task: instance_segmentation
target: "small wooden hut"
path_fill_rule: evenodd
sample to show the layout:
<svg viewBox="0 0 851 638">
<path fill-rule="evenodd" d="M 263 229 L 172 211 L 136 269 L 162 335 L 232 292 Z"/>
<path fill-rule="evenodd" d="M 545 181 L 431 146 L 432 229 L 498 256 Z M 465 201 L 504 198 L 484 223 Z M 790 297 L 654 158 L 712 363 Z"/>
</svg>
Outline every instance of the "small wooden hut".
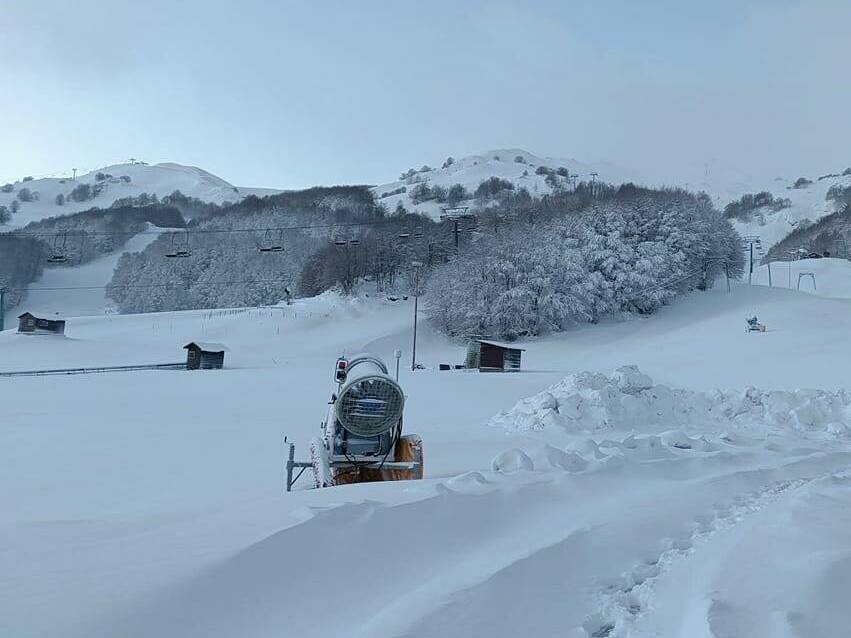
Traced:
<svg viewBox="0 0 851 638">
<path fill-rule="evenodd" d="M 26 312 L 19 316 L 18 334 L 47 334 L 64 335 L 66 321 L 58 317 L 50 318 L 41 318 L 36 316 L 29 312 Z"/>
<path fill-rule="evenodd" d="M 190 343 L 183 347 L 187 350 L 187 361 L 186 366 L 188 370 L 207 369 L 222 369 L 224 362 L 224 354 L 229 350 L 224 344 L 209 342 L 201 342 L 199 341 Z"/>
<path fill-rule="evenodd" d="M 520 370 L 523 349 L 512 345 L 489 340 L 475 339 L 467 346 L 466 368 L 477 368 L 481 371 L 502 371 L 507 372 Z"/>
</svg>

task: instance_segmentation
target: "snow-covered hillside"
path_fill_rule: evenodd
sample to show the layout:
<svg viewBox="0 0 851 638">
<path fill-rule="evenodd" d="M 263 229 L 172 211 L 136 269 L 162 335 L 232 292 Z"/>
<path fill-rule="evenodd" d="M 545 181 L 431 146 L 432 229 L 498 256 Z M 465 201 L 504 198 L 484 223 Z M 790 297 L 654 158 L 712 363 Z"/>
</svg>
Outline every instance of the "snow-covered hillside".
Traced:
<svg viewBox="0 0 851 638">
<path fill-rule="evenodd" d="M 584 163 L 573 159 L 541 157 L 520 149 L 496 149 L 483 153 L 464 157 L 430 167 L 429 171 L 421 171 L 423 167 L 413 168 L 416 172 L 405 178 L 377 186 L 372 189 L 376 198 L 392 212 L 400 203 L 410 211 L 415 211 L 437 217 L 448 203 L 433 201 L 414 203 L 410 196 L 415 185 L 422 182 L 448 189 L 459 183 L 472 196 L 482 181 L 495 177 L 509 181 L 517 188 L 526 188 L 532 196 L 540 197 L 551 192 L 552 188 L 546 181 L 546 174 L 536 174 L 536 169 L 547 169 L 554 171 L 565 169 L 571 175 L 578 175 L 578 181 L 592 181 L 591 173 L 597 173 L 596 180 L 617 184 L 635 179 L 630 171 L 608 163 Z M 562 177 L 560 182 L 566 186 L 570 183 Z"/>
<path fill-rule="evenodd" d="M 851 621 L 842 595 L 848 588 L 851 443 L 849 397 L 842 389 L 851 374 L 850 301 L 758 286 L 691 294 L 651 317 L 599 324 L 525 343 L 523 374 L 437 371 L 437 364 L 460 362 L 464 349 L 420 324 L 419 359 L 428 369 L 411 373 L 403 364 L 401 382 L 407 394 L 405 428 L 424 438 L 426 480 L 283 492 L 283 434 L 295 441 L 301 457 L 322 416 L 332 388 L 331 367 L 339 352 L 372 351 L 391 361 L 394 348 L 411 351 L 411 302 L 325 295 L 283 307 L 70 319 L 66 338 L 0 334 L 0 370 L 177 361 L 189 339 L 220 341 L 229 346 L 225 371 L 161 371 L 41 378 L 0 378 L 5 417 L 0 425 L 0 484 L 13 487 L 0 492 L 0 617 L 9 636 L 75 636 L 197 636 L 490 636 L 822 636 Z M 768 326 L 767 333 L 745 334 L 744 316 L 756 312 Z"/>
<path fill-rule="evenodd" d="M 756 177 L 717 160 L 682 167 L 676 174 L 658 175 L 651 170 L 638 171 L 608 163 L 585 163 L 572 159 L 541 157 L 520 149 L 497 149 L 480 154 L 463 157 L 441 165 L 417 168 L 404 172 L 400 179 L 372 188 L 375 197 L 392 212 L 401 203 L 406 209 L 437 217 L 449 203 L 433 200 L 416 203 L 411 199 L 414 189 L 421 183 L 447 190 L 457 184 L 463 187 L 469 197 L 461 204 L 471 204 L 473 193 L 483 181 L 495 177 L 511 182 L 515 188 L 526 188 L 533 197 L 551 193 L 553 189 L 545 174 L 538 174 L 535 170 L 562 171 L 577 176 L 577 181 L 591 181 L 591 173 L 597 173 L 595 179 L 616 185 L 630 181 L 651 187 L 679 187 L 708 193 L 719 208 L 747 193 L 770 192 L 776 199 L 790 199 L 790 206 L 776 212 L 766 208 L 755 210 L 752 222 L 733 221 L 740 234 L 760 236 L 765 251 L 806 220 L 814 221 L 835 211 L 834 203 L 826 200 L 827 191 L 834 185 L 851 186 L 851 175 L 835 175 L 821 179 L 811 176 L 812 184 L 799 188 L 792 187 L 797 179 L 766 179 Z M 567 188 L 572 184 L 562 176 L 551 177 Z"/>
<path fill-rule="evenodd" d="M 801 188 L 793 188 L 793 180 L 775 180 L 762 185 L 754 184 L 751 193 L 762 191 L 770 192 L 776 199 L 790 199 L 790 206 L 774 212 L 768 207 L 755 210 L 752 221 L 746 223 L 733 219 L 734 226 L 742 236 L 759 236 L 765 250 L 782 240 L 802 223 L 812 222 L 838 211 L 834 203 L 826 199 L 827 193 L 832 186 L 851 187 L 851 175 L 837 175 L 818 180 Z"/>
<path fill-rule="evenodd" d="M 75 181 L 68 177 L 46 178 L 15 182 L 10 192 L 0 191 L 0 205 L 11 208 L 13 201 L 18 201 L 19 210 L 2 230 L 10 230 L 47 217 L 69 214 L 94 207 L 107 208 L 117 199 L 138 196 L 143 193 L 163 197 L 177 190 L 188 196 L 213 203 L 235 202 L 251 194 L 264 195 L 279 192 L 271 189 L 238 188 L 224 180 L 200 168 L 171 163 L 151 164 L 129 163 L 108 166 L 77 176 Z M 101 192 L 87 201 L 75 201 L 70 195 L 80 184 L 101 188 Z M 32 201 L 22 201 L 20 193 L 25 188 L 35 197 Z M 61 205 L 57 204 L 57 198 L 60 194 L 65 202 Z"/>
</svg>

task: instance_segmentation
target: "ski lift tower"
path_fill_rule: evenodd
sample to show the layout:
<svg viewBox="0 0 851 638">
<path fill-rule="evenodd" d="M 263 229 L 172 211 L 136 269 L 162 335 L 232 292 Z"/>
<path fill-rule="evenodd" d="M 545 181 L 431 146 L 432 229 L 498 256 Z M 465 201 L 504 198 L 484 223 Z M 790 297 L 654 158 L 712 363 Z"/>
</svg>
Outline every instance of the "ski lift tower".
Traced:
<svg viewBox="0 0 851 638">
<path fill-rule="evenodd" d="M 451 222 L 453 225 L 454 245 L 457 252 L 459 246 L 459 238 L 461 233 L 460 224 L 460 220 L 468 220 L 475 224 L 477 220 L 477 215 L 468 213 L 469 206 L 456 206 L 454 207 L 446 207 L 442 208 L 443 213 L 441 214 L 440 219 L 443 222 Z"/>
<path fill-rule="evenodd" d="M 748 284 L 752 284 L 752 278 L 754 262 L 754 248 L 756 247 L 758 253 L 762 252 L 761 238 L 757 235 L 751 235 L 747 236 L 743 236 L 742 239 L 743 246 L 747 248 L 749 256 Z"/>
</svg>

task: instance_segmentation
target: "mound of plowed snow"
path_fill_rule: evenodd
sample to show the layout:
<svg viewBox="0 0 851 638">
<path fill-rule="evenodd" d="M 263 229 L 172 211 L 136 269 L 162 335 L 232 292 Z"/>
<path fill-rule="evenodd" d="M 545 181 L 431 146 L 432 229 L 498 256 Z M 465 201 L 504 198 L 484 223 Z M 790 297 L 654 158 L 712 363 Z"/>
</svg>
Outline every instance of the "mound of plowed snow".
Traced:
<svg viewBox="0 0 851 638">
<path fill-rule="evenodd" d="M 515 431 L 540 430 L 549 427 L 560 427 L 572 432 L 615 430 L 658 431 L 662 428 L 678 430 L 685 427 L 698 429 L 770 427 L 796 430 L 802 432 L 819 432 L 835 436 L 843 435 L 851 431 L 851 397 L 846 391 L 830 392 L 821 390 L 767 391 L 749 387 L 741 391 L 724 391 L 698 392 L 654 384 L 651 378 L 634 366 L 623 366 L 609 375 L 587 372 L 571 375 L 541 393 L 521 400 L 512 408 L 497 415 L 490 423 Z"/>
</svg>

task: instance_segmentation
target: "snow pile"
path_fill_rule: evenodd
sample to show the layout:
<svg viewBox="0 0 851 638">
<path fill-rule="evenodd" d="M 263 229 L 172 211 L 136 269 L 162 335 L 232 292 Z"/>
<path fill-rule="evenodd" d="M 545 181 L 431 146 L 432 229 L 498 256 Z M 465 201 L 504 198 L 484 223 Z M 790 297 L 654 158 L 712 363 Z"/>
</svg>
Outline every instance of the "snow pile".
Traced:
<svg viewBox="0 0 851 638">
<path fill-rule="evenodd" d="M 609 375 L 587 372 L 571 375 L 541 393 L 521 400 L 512 408 L 495 416 L 490 423 L 514 431 L 541 430 L 555 425 L 573 432 L 609 430 L 657 430 L 661 427 L 674 430 L 665 434 L 670 441 L 662 441 L 674 447 L 693 446 L 678 429 L 685 427 L 705 427 L 711 424 L 724 427 L 770 426 L 808 432 L 823 432 L 835 436 L 843 436 L 851 431 L 851 397 L 843 390 L 832 392 L 820 390 L 767 391 L 749 387 L 742 391 L 724 391 L 700 392 L 653 384 L 652 379 L 634 366 L 623 366 Z"/>
<path fill-rule="evenodd" d="M 503 473 L 513 473 L 521 471 L 532 471 L 534 467 L 533 461 L 528 455 L 518 448 L 512 448 L 501 453 L 492 460 L 491 467 L 492 471 Z"/>
</svg>

